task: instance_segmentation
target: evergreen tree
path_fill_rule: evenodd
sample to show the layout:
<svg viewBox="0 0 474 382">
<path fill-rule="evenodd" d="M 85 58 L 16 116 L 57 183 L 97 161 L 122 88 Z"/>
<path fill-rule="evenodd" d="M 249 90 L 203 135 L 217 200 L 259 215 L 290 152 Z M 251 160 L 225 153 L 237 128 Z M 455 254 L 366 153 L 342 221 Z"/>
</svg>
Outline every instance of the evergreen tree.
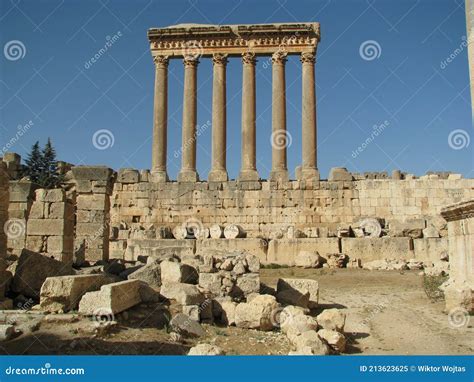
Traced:
<svg viewBox="0 0 474 382">
<path fill-rule="evenodd" d="M 28 156 L 28 157 L 25 161 L 25 167 L 23 171 L 23 176 L 27 176 L 33 182 L 38 183 L 42 170 L 42 156 L 39 145 L 38 140 L 32 147 L 31 151 Z"/>
<path fill-rule="evenodd" d="M 42 156 L 41 175 L 39 179 L 39 183 L 42 187 L 47 188 L 57 188 L 61 184 L 62 178 L 58 171 L 56 156 L 56 152 L 52 145 L 50 138 L 48 140 L 45 146 L 42 151 Z"/>
</svg>

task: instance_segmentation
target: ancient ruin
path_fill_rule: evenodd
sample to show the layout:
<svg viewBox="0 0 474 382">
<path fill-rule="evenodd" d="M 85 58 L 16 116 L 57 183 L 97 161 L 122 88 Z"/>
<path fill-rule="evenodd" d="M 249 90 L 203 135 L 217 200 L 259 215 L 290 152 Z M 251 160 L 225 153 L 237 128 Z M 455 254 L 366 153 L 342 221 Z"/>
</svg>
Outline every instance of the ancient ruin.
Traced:
<svg viewBox="0 0 474 382">
<path fill-rule="evenodd" d="M 117 171 L 103 166 L 75 166 L 63 162 L 59 167 L 65 177 L 64 188 L 46 190 L 21 176 L 21 157 L 7 152 L 0 163 L 0 271 L 1 340 L 9 340 L 19 334 L 23 317 L 13 305 L 43 324 L 65 322 L 72 325 L 85 317 L 95 317 L 94 336 L 105 336 L 117 326 L 117 320 L 126 326 L 136 309 L 161 313 L 173 344 L 207 336 L 214 324 L 266 332 L 276 329 L 289 354 L 333 354 L 347 351 L 346 310 L 320 305 L 320 284 L 313 277 L 303 278 L 285 274 L 272 287 L 261 281 L 264 269 L 296 267 L 299 272 L 325 269 L 421 271 L 436 276 L 450 274 L 451 278 L 444 287 L 447 311 L 460 308 L 467 312 L 473 312 L 473 218 L 474 180 L 449 172 L 429 173 L 420 177 L 400 171 L 357 174 L 340 167 L 332 168 L 327 179 L 321 178 L 317 167 L 317 134 L 315 80 L 316 50 L 321 37 L 319 23 L 248 25 L 179 25 L 147 31 L 155 69 L 152 170 L 121 169 Z M 272 57 L 272 142 L 272 169 L 268 180 L 261 179 L 256 168 L 256 135 L 255 62 L 261 56 Z M 302 146 L 301 165 L 296 171 L 296 179 L 291 179 L 287 166 L 286 143 L 285 61 L 288 55 L 300 55 L 302 75 Z M 228 59 L 242 59 L 242 127 L 241 167 L 238 179 L 229 179 L 226 167 L 226 66 Z M 196 167 L 197 75 L 199 60 L 213 59 L 212 138 L 212 166 L 206 181 L 199 178 Z M 181 170 L 176 181 L 170 179 L 167 172 L 168 61 L 172 59 L 183 59 L 184 79 Z M 217 345 L 197 343 L 188 354 L 223 354 Z"/>
</svg>

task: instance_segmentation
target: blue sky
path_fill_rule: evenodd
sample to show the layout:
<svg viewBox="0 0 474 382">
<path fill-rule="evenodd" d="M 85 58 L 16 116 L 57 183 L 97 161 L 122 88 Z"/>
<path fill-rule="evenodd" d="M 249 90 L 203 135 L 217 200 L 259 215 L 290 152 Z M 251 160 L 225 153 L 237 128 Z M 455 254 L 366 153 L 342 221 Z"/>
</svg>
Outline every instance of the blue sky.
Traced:
<svg viewBox="0 0 474 382">
<path fill-rule="evenodd" d="M 331 167 L 344 166 L 352 172 L 401 170 L 421 175 L 428 171 L 454 171 L 473 178 L 474 160 L 467 53 L 464 2 L 460 0 L 260 0 L 175 0 L 171 1 L 131 0 L 0 0 L 0 41 L 3 53 L 0 57 L 0 148 L 17 136 L 11 150 L 25 156 L 36 139 L 43 143 L 51 136 L 60 159 L 77 164 L 104 164 L 116 169 L 123 167 L 150 168 L 154 70 L 146 35 L 147 28 L 183 23 L 226 24 L 288 22 L 320 22 L 322 34 L 316 66 L 318 129 L 318 166 L 324 179 Z M 257 64 L 257 166 L 261 177 L 267 178 L 271 167 L 271 68 L 262 57 Z M 240 164 L 241 62 L 235 58 L 228 63 L 228 171 L 231 178 L 238 176 Z M 168 168 L 171 179 L 175 179 L 180 166 L 179 150 L 181 139 L 182 86 L 183 66 L 181 60 L 173 60 L 169 67 L 169 103 Z M 292 175 L 301 158 L 301 67 L 297 56 L 287 61 L 287 127 L 293 139 L 288 151 L 288 166 Z M 202 59 L 198 71 L 198 124 L 203 125 L 211 120 L 212 65 L 209 59 Z M 211 129 L 205 129 L 198 139 L 197 163 L 200 176 L 205 179 L 210 168 Z M 111 131 L 114 144 L 102 151 L 93 145 L 93 134 L 102 129 Z M 86 64 L 112 38 L 115 43 L 92 65 Z M 362 150 L 356 151 L 368 137 L 374 137 L 374 125 L 381 132 Z M 375 47 L 375 56 L 366 55 L 361 48 L 368 44 Z M 23 126 L 24 134 L 18 138 L 18 126 Z"/>
</svg>

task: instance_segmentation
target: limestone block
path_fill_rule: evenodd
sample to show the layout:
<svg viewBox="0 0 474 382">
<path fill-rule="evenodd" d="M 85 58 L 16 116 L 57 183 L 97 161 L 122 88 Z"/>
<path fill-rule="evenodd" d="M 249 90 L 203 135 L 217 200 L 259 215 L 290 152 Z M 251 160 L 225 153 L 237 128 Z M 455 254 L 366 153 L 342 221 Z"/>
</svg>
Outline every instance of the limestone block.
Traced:
<svg viewBox="0 0 474 382">
<path fill-rule="evenodd" d="M 88 181 L 110 181 L 113 174 L 113 170 L 104 166 L 75 166 L 71 169 L 74 179 L 77 181 L 81 180 L 83 181 L 87 180 Z"/>
<path fill-rule="evenodd" d="M 126 184 L 134 183 L 138 183 L 140 178 L 140 176 L 138 170 L 133 169 L 129 168 L 122 168 L 124 169 L 119 169 L 117 176 L 117 182 L 120 182 Z"/>
<path fill-rule="evenodd" d="M 290 338 L 298 335 L 310 330 L 317 330 L 318 326 L 316 319 L 310 316 L 306 315 L 302 313 L 294 314 L 289 314 L 286 308 L 281 311 L 279 319 L 281 332 L 285 334 Z"/>
<path fill-rule="evenodd" d="M 295 292 L 302 296 L 302 297 L 308 293 L 309 293 L 308 299 L 304 298 L 302 301 L 307 300 L 306 306 L 301 304 L 294 303 L 291 305 L 294 305 L 311 308 L 311 309 L 317 307 L 319 299 L 319 285 L 318 281 L 314 280 L 306 279 L 296 279 L 284 278 L 278 280 L 277 285 L 277 298 L 278 300 L 278 295 L 282 296 L 287 291 Z"/>
<path fill-rule="evenodd" d="M 364 262 L 388 258 L 401 259 L 409 259 L 414 257 L 412 239 L 405 237 L 384 237 L 380 238 L 342 238 L 341 241 L 342 252 L 352 258 L 356 258 L 360 259 Z"/>
<path fill-rule="evenodd" d="M 207 344 L 198 344 L 190 349 L 188 353 L 189 356 L 212 356 L 225 355 L 224 351 L 219 347 L 215 345 Z"/>
<path fill-rule="evenodd" d="M 338 309 L 326 309 L 316 317 L 318 323 L 323 329 L 334 330 L 342 333 L 344 329 L 346 317 L 345 313 Z"/>
<path fill-rule="evenodd" d="M 117 314 L 134 306 L 141 302 L 140 291 L 139 293 L 141 282 L 138 280 L 128 280 L 124 281 L 103 285 L 99 291 L 85 293 L 79 303 L 79 313 L 86 315 Z"/>
<path fill-rule="evenodd" d="M 24 249 L 23 249 L 19 258 L 12 286 L 12 290 L 16 293 L 20 293 L 28 297 L 35 297 L 39 296 L 40 289 L 47 277 L 69 275 L 73 273 L 71 266 L 55 260 L 43 255 Z"/>
<path fill-rule="evenodd" d="M 346 345 L 346 339 L 343 334 L 334 330 L 322 329 L 317 332 L 317 333 L 320 338 L 327 342 L 330 347 L 335 351 L 338 353 L 341 353 L 345 351 Z"/>
<path fill-rule="evenodd" d="M 331 168 L 329 175 L 328 181 L 352 181 L 353 178 L 352 175 L 346 168 L 342 167 L 333 167 L 335 168 Z"/>
<path fill-rule="evenodd" d="M 272 330 L 274 326 L 275 321 L 274 317 L 278 310 L 279 306 L 274 296 L 268 295 L 260 295 L 246 303 L 241 303 L 236 306 L 235 317 L 236 326 L 242 328 L 263 330 L 264 331 Z"/>
<path fill-rule="evenodd" d="M 183 305 L 182 308 L 182 313 L 186 315 L 191 319 L 195 321 L 199 322 L 200 318 L 199 311 L 199 305 Z"/>
<path fill-rule="evenodd" d="M 418 260 L 425 262 L 436 262 L 440 260 L 442 256 L 448 252 L 448 238 L 423 238 L 419 239 L 413 239 L 414 253 L 414 257 Z"/>
<path fill-rule="evenodd" d="M 11 339 L 15 336 L 16 333 L 15 328 L 13 325 L 5 324 L 0 324 L 0 342 L 3 341 L 7 341 Z"/>
<path fill-rule="evenodd" d="M 49 207 L 49 211 L 47 217 L 50 219 L 61 219 L 70 220 L 74 219 L 74 208 L 72 204 L 68 202 L 53 202 Z"/>
<path fill-rule="evenodd" d="M 205 335 L 205 332 L 199 323 L 191 319 L 187 315 L 179 313 L 170 321 L 170 325 L 173 331 L 185 337 L 200 337 Z"/>
<path fill-rule="evenodd" d="M 199 290 L 196 285 L 187 284 L 183 283 L 163 283 L 160 290 L 160 294 L 164 297 L 168 299 L 176 300 L 179 304 L 184 305 L 198 305 L 202 303 L 205 299 L 203 295 Z"/>
<path fill-rule="evenodd" d="M 222 279 L 222 275 L 219 273 L 205 273 L 201 272 L 200 274 L 199 272 L 199 286 L 206 291 L 210 292 L 211 293 L 215 296 L 219 296 L 221 291 Z"/>
<path fill-rule="evenodd" d="M 241 238 L 237 239 L 216 239 L 196 240 L 196 253 L 203 255 L 207 253 L 210 253 L 218 251 L 225 253 L 243 252 L 250 253 L 256 256 L 262 263 L 266 263 L 267 253 L 267 242 L 264 240 L 256 238 Z"/>
<path fill-rule="evenodd" d="M 234 224 L 230 224 L 225 227 L 224 232 L 224 237 L 227 239 L 232 239 L 241 238 L 245 236 L 245 232 L 241 226 Z"/>
<path fill-rule="evenodd" d="M 142 267 L 128 275 L 128 279 L 137 279 L 147 283 L 149 285 L 156 288 L 161 286 L 161 268 L 159 263 L 153 262 L 155 263 L 148 264 Z"/>
<path fill-rule="evenodd" d="M 37 201 L 36 201 L 34 202 L 33 202 L 30 210 L 29 217 L 31 219 L 43 219 L 45 216 L 45 203 Z"/>
<path fill-rule="evenodd" d="M 282 239 L 272 240 L 269 242 L 266 263 L 273 263 L 293 266 L 295 263 L 296 256 L 303 251 L 317 252 L 324 257 L 328 254 L 333 253 L 339 253 L 339 238 L 304 238 L 300 239 Z"/>
<path fill-rule="evenodd" d="M 258 273 L 245 273 L 241 277 L 237 278 L 236 284 L 237 290 L 245 296 L 254 293 L 260 293 L 260 277 Z"/>
<path fill-rule="evenodd" d="M 102 211 L 104 210 L 108 210 L 109 204 L 109 197 L 105 194 L 95 194 L 89 195 L 78 195 L 76 201 L 78 210 L 98 210 Z"/>
<path fill-rule="evenodd" d="M 187 264 L 185 264 L 166 260 L 161 262 L 161 278 L 163 283 L 178 283 L 197 284 L 199 277 L 197 270 L 193 267 Z"/>
<path fill-rule="evenodd" d="M 38 189 L 35 191 L 36 195 L 36 201 L 45 202 L 64 202 L 65 200 L 65 191 L 62 189 Z"/>
<path fill-rule="evenodd" d="M 31 182 L 27 181 L 9 181 L 9 203 L 16 202 L 26 202 L 32 200 L 34 196 L 34 192 L 39 186 Z"/>
<path fill-rule="evenodd" d="M 27 236 L 26 241 L 26 248 L 32 251 L 37 252 L 46 252 L 47 245 L 46 247 L 47 240 L 46 236 Z"/>
<path fill-rule="evenodd" d="M 65 312 L 77 308 L 80 300 L 85 293 L 98 290 L 102 285 L 113 282 L 112 279 L 102 274 L 91 274 L 89 275 L 76 275 L 70 276 L 48 277 L 43 284 L 40 291 L 40 305 L 43 309 L 54 312 L 61 310 Z"/>
<path fill-rule="evenodd" d="M 31 236 L 40 235 L 71 235 L 73 228 L 73 223 L 70 221 L 58 219 L 29 219 L 27 223 L 27 235 Z"/>
<path fill-rule="evenodd" d="M 71 236 L 49 236 L 47 239 L 47 248 L 48 252 L 65 252 L 72 253 L 73 251 L 73 237 Z"/>
<path fill-rule="evenodd" d="M 296 349 L 297 352 L 305 354 L 322 355 L 328 355 L 330 351 L 328 346 L 318 335 L 316 331 L 310 330 L 297 335 L 288 337 L 290 341 Z"/>
<path fill-rule="evenodd" d="M 317 268 L 322 266 L 323 262 L 321 256 L 316 252 L 302 251 L 297 254 L 297 255 L 295 259 L 295 266 L 299 267 L 308 268 Z"/>
</svg>

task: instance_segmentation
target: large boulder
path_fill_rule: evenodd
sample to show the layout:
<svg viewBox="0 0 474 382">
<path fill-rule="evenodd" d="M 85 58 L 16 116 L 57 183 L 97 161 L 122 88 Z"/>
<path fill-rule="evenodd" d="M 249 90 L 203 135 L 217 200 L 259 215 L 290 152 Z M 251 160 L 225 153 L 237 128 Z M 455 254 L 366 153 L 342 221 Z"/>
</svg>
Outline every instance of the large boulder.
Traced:
<svg viewBox="0 0 474 382">
<path fill-rule="evenodd" d="M 235 311 L 235 322 L 237 327 L 252 329 L 257 329 L 265 331 L 272 330 L 275 323 L 275 315 L 278 314 L 279 305 L 274 296 L 268 295 L 259 295 L 251 300 L 250 302 L 238 304 Z"/>
<path fill-rule="evenodd" d="M 146 265 L 136 270 L 128 275 L 128 279 L 136 279 L 142 281 L 146 283 L 152 287 L 157 288 L 161 286 L 161 268 L 159 262 L 153 262 Z"/>
<path fill-rule="evenodd" d="M 125 281 L 104 285 L 103 285 L 99 291 L 89 292 L 85 294 L 80 301 L 79 306 L 79 313 L 86 315 L 92 315 L 96 316 L 116 314 L 128 309 L 140 303 L 141 301 L 140 290 L 141 282 L 138 280 L 127 280 Z"/>
<path fill-rule="evenodd" d="M 280 328 L 282 333 L 286 334 L 289 338 L 300 334 L 310 330 L 317 330 L 318 326 L 317 320 L 310 316 L 303 314 L 295 314 L 297 315 L 289 314 L 283 310 L 280 314 Z"/>
<path fill-rule="evenodd" d="M 58 261 L 46 256 L 26 249 L 23 249 L 19 258 L 12 284 L 12 289 L 14 293 L 22 294 L 27 297 L 39 297 L 41 288 L 45 280 L 49 277 L 69 275 L 73 274 L 73 270 L 71 266 L 62 262 Z"/>
<path fill-rule="evenodd" d="M 308 268 L 318 268 L 322 266 L 323 262 L 323 260 L 321 256 L 316 252 L 302 251 L 298 253 L 298 254 L 295 258 L 295 266 L 299 267 Z"/>
<path fill-rule="evenodd" d="M 190 349 L 188 353 L 188 355 L 208 356 L 225 355 L 224 351 L 219 347 L 215 345 L 207 344 L 198 344 Z"/>
<path fill-rule="evenodd" d="M 105 275 L 101 274 L 91 274 L 89 275 L 76 275 L 66 276 L 48 277 L 43 284 L 40 291 L 40 305 L 42 309 L 54 312 L 61 311 L 67 311 L 77 309 L 79 302 L 84 294 L 91 291 L 96 291 L 103 285 L 113 282 L 113 280 Z"/>
<path fill-rule="evenodd" d="M 328 343 L 328 345 L 336 352 L 341 353 L 345 351 L 346 345 L 346 339 L 343 334 L 334 330 L 322 329 L 318 331 L 318 336 Z"/>
<path fill-rule="evenodd" d="M 287 337 L 295 348 L 297 352 L 309 353 L 316 355 L 328 355 L 330 352 L 329 346 L 318 336 L 317 332 L 313 330 L 309 330 L 297 335 Z"/>
<path fill-rule="evenodd" d="M 185 314 L 179 313 L 175 316 L 174 316 L 170 322 L 170 325 L 173 331 L 184 337 L 200 337 L 205 335 L 205 332 L 200 324 Z"/>
<path fill-rule="evenodd" d="M 165 260 L 161 262 L 161 283 L 179 283 L 196 284 L 198 283 L 199 275 L 196 269 L 190 265 L 172 261 Z"/>
<path fill-rule="evenodd" d="M 203 302 L 205 298 L 196 285 L 181 283 L 165 283 L 161 286 L 160 293 L 164 298 L 175 300 L 180 304 L 183 305 L 198 305 Z"/>
<path fill-rule="evenodd" d="M 317 321 L 320 327 L 324 329 L 333 330 L 343 333 L 346 317 L 346 315 L 340 310 L 334 308 L 332 309 L 327 309 L 325 310 L 317 316 Z"/>
<path fill-rule="evenodd" d="M 287 304 L 300 306 L 304 308 L 308 307 L 311 309 L 317 307 L 319 299 L 319 284 L 317 280 L 303 279 L 293 279 L 286 278 L 282 279 L 279 279 L 277 283 L 277 297 L 278 301 L 283 300 L 280 302 Z M 303 297 L 309 292 L 309 297 L 307 300 L 306 306 L 304 306 L 304 301 L 306 301 L 306 297 Z M 288 301 L 288 296 L 293 295 L 293 301 Z"/>
</svg>

